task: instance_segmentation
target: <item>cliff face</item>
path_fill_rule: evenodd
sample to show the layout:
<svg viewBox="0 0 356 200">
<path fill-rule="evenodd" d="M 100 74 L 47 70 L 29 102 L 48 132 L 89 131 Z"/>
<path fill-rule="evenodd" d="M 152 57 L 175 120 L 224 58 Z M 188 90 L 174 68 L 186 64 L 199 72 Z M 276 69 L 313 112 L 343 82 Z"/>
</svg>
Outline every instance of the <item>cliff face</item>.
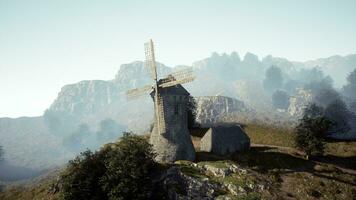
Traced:
<svg viewBox="0 0 356 200">
<path fill-rule="evenodd" d="M 53 103 L 49 109 L 50 111 L 57 112 L 65 112 L 72 115 L 80 117 L 90 114 L 96 113 L 119 99 L 120 91 L 116 84 L 111 81 L 91 80 L 93 81 L 82 81 L 78 83 L 64 86 L 59 93 L 57 99 Z"/>
<path fill-rule="evenodd" d="M 196 97 L 197 108 L 197 112 L 196 119 L 199 124 L 204 127 L 204 126 L 208 126 L 216 124 L 220 122 L 221 122 L 222 118 L 227 115 L 230 114 L 236 114 L 240 112 L 246 112 L 250 111 L 250 109 L 246 107 L 244 103 L 243 102 L 233 98 L 222 96 L 206 96 L 204 97 Z"/>
<path fill-rule="evenodd" d="M 46 112 L 57 118 L 64 118 L 68 117 L 72 119 L 69 123 L 75 123 L 74 125 L 70 124 L 67 125 L 75 127 L 81 123 L 89 123 L 92 128 L 96 129 L 100 121 L 109 118 L 114 120 L 119 123 L 127 125 L 130 130 L 141 131 L 148 129 L 150 123 L 153 104 L 148 94 L 136 100 L 128 101 L 126 97 L 126 91 L 130 89 L 137 88 L 148 84 L 152 84 L 150 73 L 143 62 L 138 61 L 128 64 L 121 65 L 120 69 L 113 80 L 106 81 L 100 80 L 82 81 L 78 83 L 67 85 L 62 88 L 57 98 Z M 158 73 L 161 77 L 171 72 L 171 68 L 158 63 Z M 139 128 L 137 124 L 141 125 Z"/>
</svg>

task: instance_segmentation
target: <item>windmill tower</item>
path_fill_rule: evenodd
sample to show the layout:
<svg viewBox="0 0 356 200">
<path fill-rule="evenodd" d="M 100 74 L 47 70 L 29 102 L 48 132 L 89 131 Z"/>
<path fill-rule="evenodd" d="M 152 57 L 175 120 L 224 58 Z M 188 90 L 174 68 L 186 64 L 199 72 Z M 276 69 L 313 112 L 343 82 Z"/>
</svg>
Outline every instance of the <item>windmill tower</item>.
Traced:
<svg viewBox="0 0 356 200">
<path fill-rule="evenodd" d="M 169 75 L 165 78 L 161 79 L 158 78 L 154 51 L 153 41 L 151 40 L 145 44 L 146 64 L 150 69 L 153 81 L 153 85 L 148 85 L 141 88 L 132 89 L 127 92 L 128 98 L 135 98 L 149 91 L 154 103 L 154 126 L 151 134 L 150 141 L 157 155 L 156 160 L 162 162 L 173 162 L 177 160 L 189 160 L 193 161 L 195 158 L 195 151 L 190 136 L 188 128 L 188 114 L 189 92 L 183 88 L 181 84 L 193 81 L 194 78 L 192 69 L 182 70 Z"/>
</svg>

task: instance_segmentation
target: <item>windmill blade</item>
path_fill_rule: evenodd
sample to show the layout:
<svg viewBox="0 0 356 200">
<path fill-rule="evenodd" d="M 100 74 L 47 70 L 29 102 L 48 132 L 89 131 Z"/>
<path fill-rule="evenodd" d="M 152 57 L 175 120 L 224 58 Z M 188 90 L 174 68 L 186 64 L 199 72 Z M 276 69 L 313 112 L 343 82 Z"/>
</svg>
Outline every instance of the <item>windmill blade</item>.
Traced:
<svg viewBox="0 0 356 200">
<path fill-rule="evenodd" d="M 157 74 L 155 58 L 153 42 L 151 39 L 149 42 L 145 43 L 145 51 L 146 61 L 146 65 L 149 66 L 151 73 L 152 78 L 155 80 L 157 80 Z"/>
<path fill-rule="evenodd" d="M 191 75 L 192 76 L 187 76 L 184 78 L 176 80 L 173 79 L 170 81 L 160 84 L 159 87 L 163 88 L 170 87 L 175 85 L 182 84 L 186 83 L 191 82 L 195 79 L 195 76 Z"/>
<path fill-rule="evenodd" d="M 146 86 L 139 88 L 137 88 L 129 90 L 126 92 L 128 100 L 129 99 L 133 99 L 138 97 L 144 94 L 152 89 L 152 85 L 146 85 Z"/>
<path fill-rule="evenodd" d="M 182 70 L 180 70 L 176 72 L 172 73 L 166 76 L 169 77 L 174 77 L 174 79 L 184 79 L 184 78 L 193 76 L 193 68 L 191 67 L 187 68 L 186 68 Z M 167 80 L 170 78 L 165 79 Z"/>
</svg>

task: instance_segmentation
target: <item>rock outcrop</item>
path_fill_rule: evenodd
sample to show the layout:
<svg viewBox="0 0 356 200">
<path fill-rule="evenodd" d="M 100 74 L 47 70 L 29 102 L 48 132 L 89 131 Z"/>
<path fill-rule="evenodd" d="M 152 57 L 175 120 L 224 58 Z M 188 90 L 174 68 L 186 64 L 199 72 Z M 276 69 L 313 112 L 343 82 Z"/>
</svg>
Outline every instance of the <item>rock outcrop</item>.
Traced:
<svg viewBox="0 0 356 200">
<path fill-rule="evenodd" d="M 235 164 L 227 162 L 221 163 L 199 163 L 179 162 L 178 165 L 171 167 L 160 177 L 161 183 L 160 187 L 164 189 L 164 193 L 168 194 L 168 199 L 204 199 L 208 200 L 219 199 L 236 199 L 245 198 L 250 193 L 258 192 L 259 193 L 264 191 L 271 185 L 266 182 L 245 182 L 240 180 L 245 180 L 245 177 L 249 176 L 249 172 L 245 169 Z M 240 182 L 242 184 L 236 184 Z"/>
<path fill-rule="evenodd" d="M 233 98 L 222 96 L 205 96 L 201 97 L 196 97 L 196 102 L 197 108 L 196 119 L 197 123 L 204 127 L 205 127 L 217 124 L 221 121 L 223 117 L 229 114 L 236 114 L 240 112 L 249 112 L 251 109 L 248 108 L 243 102 Z"/>
<path fill-rule="evenodd" d="M 290 98 L 290 104 L 288 108 L 288 113 L 292 116 L 296 118 L 300 118 L 303 114 L 303 112 L 305 108 L 313 99 L 312 93 L 310 91 L 302 89 L 301 89 L 299 90 L 298 90 L 297 94 Z"/>
</svg>

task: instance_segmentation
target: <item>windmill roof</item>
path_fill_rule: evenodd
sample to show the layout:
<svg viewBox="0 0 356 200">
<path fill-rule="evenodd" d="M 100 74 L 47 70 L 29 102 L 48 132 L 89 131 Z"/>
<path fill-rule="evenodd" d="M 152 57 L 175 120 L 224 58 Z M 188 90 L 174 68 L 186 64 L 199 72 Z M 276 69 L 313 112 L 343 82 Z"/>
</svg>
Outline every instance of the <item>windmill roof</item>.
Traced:
<svg viewBox="0 0 356 200">
<path fill-rule="evenodd" d="M 167 94 L 184 95 L 190 95 L 190 93 L 181 85 L 179 84 L 174 86 L 163 88 L 159 88 L 160 94 L 162 95 Z"/>
<path fill-rule="evenodd" d="M 172 86 L 163 88 L 159 87 L 159 90 L 161 95 L 169 94 L 176 95 L 190 95 L 190 93 L 180 84 L 179 84 Z M 167 80 L 172 81 L 175 79 L 172 77 L 168 77 L 164 79 L 160 79 L 158 82 L 158 84 L 160 84 L 167 81 Z M 151 92 L 153 93 L 156 91 Z"/>
</svg>

